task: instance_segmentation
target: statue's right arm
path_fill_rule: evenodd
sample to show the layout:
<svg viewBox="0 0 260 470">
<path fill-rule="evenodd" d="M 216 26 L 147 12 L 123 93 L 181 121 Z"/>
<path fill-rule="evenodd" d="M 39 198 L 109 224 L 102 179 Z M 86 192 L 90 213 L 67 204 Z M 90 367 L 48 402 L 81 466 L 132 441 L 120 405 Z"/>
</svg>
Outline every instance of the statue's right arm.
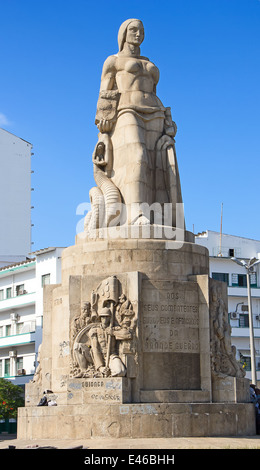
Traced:
<svg viewBox="0 0 260 470">
<path fill-rule="evenodd" d="M 116 56 L 109 56 L 104 63 L 102 72 L 100 90 L 99 97 L 97 105 L 97 110 L 95 122 L 97 126 L 101 133 L 107 133 L 111 131 L 116 117 L 116 112 L 118 95 L 118 91 L 116 88 Z"/>
<path fill-rule="evenodd" d="M 111 90 L 113 90 L 115 84 L 116 68 L 116 56 L 109 56 L 104 63 L 102 71 L 101 79 L 100 92 L 100 94 L 103 90 L 103 92 Z"/>
</svg>

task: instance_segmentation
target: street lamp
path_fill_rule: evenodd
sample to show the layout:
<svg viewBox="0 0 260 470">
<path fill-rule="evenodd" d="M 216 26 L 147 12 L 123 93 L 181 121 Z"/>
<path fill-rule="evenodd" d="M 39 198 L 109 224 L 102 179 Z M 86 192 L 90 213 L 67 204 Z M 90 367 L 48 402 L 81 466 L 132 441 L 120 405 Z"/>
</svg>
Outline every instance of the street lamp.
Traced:
<svg viewBox="0 0 260 470">
<path fill-rule="evenodd" d="M 250 332 L 250 348 L 251 360 L 252 382 L 255 385 L 257 385 L 256 367 L 255 358 L 254 333 L 253 326 L 252 306 L 251 295 L 250 276 L 250 272 L 252 272 L 254 266 L 260 262 L 260 259 L 251 258 L 247 264 L 244 260 L 239 260 L 235 257 L 231 257 L 232 261 L 245 268 L 246 270 L 247 281 L 248 299 L 249 326 Z"/>
</svg>

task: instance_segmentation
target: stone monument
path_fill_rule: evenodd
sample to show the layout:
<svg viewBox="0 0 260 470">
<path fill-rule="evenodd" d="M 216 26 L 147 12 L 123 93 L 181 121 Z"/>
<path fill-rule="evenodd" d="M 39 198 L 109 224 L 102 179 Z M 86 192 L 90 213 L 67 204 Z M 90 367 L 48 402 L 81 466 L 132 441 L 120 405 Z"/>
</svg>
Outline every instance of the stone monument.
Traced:
<svg viewBox="0 0 260 470">
<path fill-rule="evenodd" d="M 43 336 L 36 373 L 32 382 L 27 385 L 25 394 L 26 406 L 18 411 L 18 438 L 34 438 L 157 437 L 255 435 L 254 405 L 250 403 L 249 383 L 232 347 L 228 318 L 226 285 L 209 277 L 209 259 L 207 249 L 194 243 L 194 235 L 185 229 L 180 180 L 175 149 L 176 125 L 172 119 L 170 108 L 163 105 L 155 93 L 160 71 L 148 58 L 140 55 L 140 46 L 144 38 L 144 29 L 141 20 L 129 19 L 120 26 L 118 37 L 119 52 L 104 61 L 95 122 L 99 131 L 92 157 L 96 186 L 90 190 L 91 210 L 85 218 L 84 232 L 77 235 L 75 245 L 64 250 L 62 257 L 62 284 L 45 286 L 44 299 Z M 38 406 L 44 396 L 46 406 Z"/>
</svg>

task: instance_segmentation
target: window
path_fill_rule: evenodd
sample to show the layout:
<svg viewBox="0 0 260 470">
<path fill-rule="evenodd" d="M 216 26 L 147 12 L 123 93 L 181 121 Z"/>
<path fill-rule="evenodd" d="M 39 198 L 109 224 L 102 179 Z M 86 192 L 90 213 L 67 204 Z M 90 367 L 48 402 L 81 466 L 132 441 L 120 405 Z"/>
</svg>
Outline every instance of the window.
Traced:
<svg viewBox="0 0 260 470">
<path fill-rule="evenodd" d="M 50 274 L 44 274 L 46 275 L 42 275 L 42 287 L 46 285 L 49 285 L 50 283 Z"/>
<path fill-rule="evenodd" d="M 2 325 L 0 328 L 0 337 L 3 337 L 4 335 L 4 328 Z"/>
<path fill-rule="evenodd" d="M 5 359 L 4 374 L 5 377 L 9 377 L 10 375 L 10 359 Z"/>
<path fill-rule="evenodd" d="M 23 295 L 24 293 L 24 284 L 20 285 L 17 285 L 16 288 L 16 296 Z"/>
<path fill-rule="evenodd" d="M 249 318 L 248 314 L 240 314 L 239 317 L 239 327 L 246 328 L 250 327 L 249 326 Z"/>
<path fill-rule="evenodd" d="M 35 331 L 36 324 L 34 319 L 33 321 L 29 321 L 22 323 L 18 323 L 17 326 L 17 334 L 21 334 L 33 332 Z"/>
<path fill-rule="evenodd" d="M 6 298 L 8 299 L 12 297 L 12 288 L 10 287 L 6 289 Z"/>
<path fill-rule="evenodd" d="M 18 374 L 18 370 L 23 369 L 23 357 L 18 357 L 16 361 L 16 375 Z"/>
<path fill-rule="evenodd" d="M 229 274 L 227 273 L 217 273 L 213 272 L 212 274 L 212 278 L 219 281 L 226 282 L 228 285 L 229 283 Z"/>
<path fill-rule="evenodd" d="M 6 325 L 6 336 L 10 336 L 11 334 L 11 325 Z"/>
<path fill-rule="evenodd" d="M 246 274 L 239 274 L 233 273 L 232 276 L 232 286 L 245 287 L 247 287 L 247 278 Z M 250 286 L 253 287 L 257 287 L 257 278 L 256 273 L 251 273 L 250 276 Z"/>
<path fill-rule="evenodd" d="M 232 249 L 229 249 L 229 255 L 230 257 L 234 257 L 234 249 L 230 248 Z"/>
<path fill-rule="evenodd" d="M 257 287 L 257 276 L 255 272 L 254 272 L 250 274 L 250 283 L 251 287 Z"/>
<path fill-rule="evenodd" d="M 23 333 L 23 331 L 24 323 L 22 322 L 18 323 L 17 322 L 16 329 L 17 334 L 19 334 Z"/>
<path fill-rule="evenodd" d="M 243 356 L 243 360 L 244 370 L 247 371 L 251 371 L 251 357 Z"/>
<path fill-rule="evenodd" d="M 0 300 L 3 300 L 4 298 L 4 291 L 2 288 L 0 291 Z"/>
<path fill-rule="evenodd" d="M 246 287 L 247 285 L 246 275 L 244 274 L 238 274 L 238 286 L 241 287 Z"/>
<path fill-rule="evenodd" d="M 0 377 L 4 376 L 3 375 L 3 362 L 4 361 L 0 360 Z"/>
</svg>

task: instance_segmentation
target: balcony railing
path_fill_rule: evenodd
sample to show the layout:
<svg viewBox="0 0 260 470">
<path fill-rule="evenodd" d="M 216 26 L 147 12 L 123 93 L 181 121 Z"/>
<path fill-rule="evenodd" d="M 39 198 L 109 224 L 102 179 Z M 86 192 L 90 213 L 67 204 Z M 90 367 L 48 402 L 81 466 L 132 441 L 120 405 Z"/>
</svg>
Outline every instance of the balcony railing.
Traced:
<svg viewBox="0 0 260 470">
<path fill-rule="evenodd" d="M 10 308 L 15 308 L 21 306 L 30 304 L 35 302 L 35 298 L 36 292 L 32 292 L 21 295 L 18 295 L 0 300 L 0 311 L 8 310 Z"/>
<path fill-rule="evenodd" d="M 18 345 L 23 344 L 34 343 L 35 341 L 35 327 L 34 330 L 28 331 L 23 333 L 19 333 L 11 335 L 5 336 L 0 337 L 0 348 L 4 348 Z"/>
</svg>

